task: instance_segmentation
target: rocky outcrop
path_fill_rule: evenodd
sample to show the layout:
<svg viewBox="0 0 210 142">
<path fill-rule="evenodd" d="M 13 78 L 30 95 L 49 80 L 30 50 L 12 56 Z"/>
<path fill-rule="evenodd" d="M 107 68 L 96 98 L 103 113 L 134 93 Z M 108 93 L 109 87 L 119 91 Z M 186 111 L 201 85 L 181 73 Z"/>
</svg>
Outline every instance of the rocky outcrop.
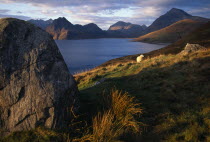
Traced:
<svg viewBox="0 0 210 142">
<path fill-rule="evenodd" d="M 181 53 L 181 54 L 185 55 L 186 54 L 190 54 L 188 53 L 194 52 L 200 50 L 206 50 L 206 48 L 198 44 L 193 44 L 187 43 L 184 49 Z"/>
<path fill-rule="evenodd" d="M 77 106 L 77 87 L 73 77 L 69 72 L 62 56 L 56 44 L 49 34 L 29 23 L 16 19 L 8 18 L 0 20 L 0 129 L 4 132 L 10 133 L 10 132 L 22 130 L 29 130 L 40 126 L 44 126 L 48 128 L 63 128 L 68 127 L 68 123 L 72 118 L 72 112 L 76 110 Z"/>
</svg>

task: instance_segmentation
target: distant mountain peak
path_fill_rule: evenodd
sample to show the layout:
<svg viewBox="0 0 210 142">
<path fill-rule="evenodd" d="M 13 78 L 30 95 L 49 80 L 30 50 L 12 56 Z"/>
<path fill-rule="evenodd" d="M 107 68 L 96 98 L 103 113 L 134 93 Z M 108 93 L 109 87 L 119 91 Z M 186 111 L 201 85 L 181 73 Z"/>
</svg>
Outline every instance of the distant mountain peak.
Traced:
<svg viewBox="0 0 210 142">
<path fill-rule="evenodd" d="M 85 25 L 93 26 L 97 26 L 98 27 L 95 23 L 90 23 Z"/>
<path fill-rule="evenodd" d="M 121 24 L 128 23 L 126 24 L 130 24 L 132 23 L 122 21 L 119 21 L 115 23 Z"/>
<path fill-rule="evenodd" d="M 166 27 L 178 21 L 186 19 L 190 19 L 198 21 L 206 21 L 207 23 L 208 19 L 200 17 L 194 16 L 191 15 L 184 11 L 180 9 L 174 8 L 171 9 L 171 10 L 166 13 L 155 20 L 146 30 L 147 30 L 146 33 L 152 32 Z"/>
<path fill-rule="evenodd" d="M 73 26 L 74 25 L 70 22 L 64 17 L 60 17 L 58 18 L 54 20 L 53 19 L 52 25 L 53 25 L 57 28 L 61 28 L 61 27 L 65 28 L 69 28 Z"/>
<path fill-rule="evenodd" d="M 110 27 L 121 26 L 126 26 L 133 25 L 131 23 L 122 21 L 119 21 L 117 22 Z"/>
<path fill-rule="evenodd" d="M 176 8 L 172 8 L 172 9 L 168 11 L 183 11 L 183 10 Z"/>
<path fill-rule="evenodd" d="M 113 34 L 113 32 L 115 36 L 118 37 L 124 37 L 122 36 L 129 37 L 137 37 L 141 35 L 142 35 L 143 31 L 144 31 L 145 27 L 143 27 L 140 25 L 134 24 L 127 22 L 121 21 L 119 21 L 109 27 L 108 32 L 109 33 Z"/>
<path fill-rule="evenodd" d="M 141 27 L 145 30 L 147 27 L 144 23 Z"/>
<path fill-rule="evenodd" d="M 55 21 L 59 21 L 71 23 L 64 17 L 60 17 L 54 20 Z"/>
<path fill-rule="evenodd" d="M 176 8 L 172 8 L 171 10 L 166 13 L 167 14 L 175 14 L 189 16 L 193 16 L 189 14 L 183 10 Z"/>
<path fill-rule="evenodd" d="M 101 29 L 94 23 L 91 23 L 84 25 L 83 28 L 87 28 L 87 30 L 94 31 L 102 31 L 102 29 Z"/>
</svg>

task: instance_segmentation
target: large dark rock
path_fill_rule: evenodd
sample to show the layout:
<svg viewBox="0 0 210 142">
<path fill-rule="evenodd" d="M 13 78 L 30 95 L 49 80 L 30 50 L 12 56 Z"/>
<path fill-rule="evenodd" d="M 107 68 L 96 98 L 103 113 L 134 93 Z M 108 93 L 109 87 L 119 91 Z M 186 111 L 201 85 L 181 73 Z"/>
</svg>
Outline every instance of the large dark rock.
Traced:
<svg viewBox="0 0 210 142">
<path fill-rule="evenodd" d="M 73 77 L 70 73 L 59 50 L 51 36 L 46 32 L 27 22 L 10 18 L 0 19 L 0 112 L 0 129 L 8 133 L 21 130 L 29 130 L 37 127 L 41 125 L 50 128 L 64 128 L 68 127 L 68 123 L 72 118 L 72 111 L 75 111 L 77 106 L 77 87 Z"/>
</svg>

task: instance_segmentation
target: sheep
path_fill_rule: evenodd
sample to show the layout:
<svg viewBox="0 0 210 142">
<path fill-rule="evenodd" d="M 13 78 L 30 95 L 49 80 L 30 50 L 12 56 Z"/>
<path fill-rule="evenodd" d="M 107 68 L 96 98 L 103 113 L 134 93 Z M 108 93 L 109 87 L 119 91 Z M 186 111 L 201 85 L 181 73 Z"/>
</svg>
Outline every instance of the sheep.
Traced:
<svg viewBox="0 0 210 142">
<path fill-rule="evenodd" d="M 142 60 L 144 56 L 143 54 L 139 56 L 136 58 L 137 63 L 140 63 Z"/>
</svg>

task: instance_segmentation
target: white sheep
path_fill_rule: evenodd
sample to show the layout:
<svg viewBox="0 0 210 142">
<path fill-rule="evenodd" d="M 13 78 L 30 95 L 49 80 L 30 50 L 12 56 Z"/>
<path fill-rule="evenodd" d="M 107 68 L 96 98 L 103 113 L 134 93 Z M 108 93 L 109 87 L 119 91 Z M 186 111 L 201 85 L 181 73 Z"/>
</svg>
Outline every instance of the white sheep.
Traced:
<svg viewBox="0 0 210 142">
<path fill-rule="evenodd" d="M 137 63 L 140 63 L 142 60 L 144 56 L 143 54 L 139 56 L 136 58 Z"/>
</svg>

